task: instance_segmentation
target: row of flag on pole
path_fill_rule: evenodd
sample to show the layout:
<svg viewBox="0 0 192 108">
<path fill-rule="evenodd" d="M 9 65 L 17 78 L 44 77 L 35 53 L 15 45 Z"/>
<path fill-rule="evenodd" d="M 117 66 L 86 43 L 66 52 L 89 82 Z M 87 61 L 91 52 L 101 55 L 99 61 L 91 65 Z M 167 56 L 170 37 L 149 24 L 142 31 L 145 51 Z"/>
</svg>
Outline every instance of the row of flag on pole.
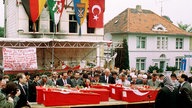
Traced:
<svg viewBox="0 0 192 108">
<path fill-rule="evenodd" d="M 74 10 L 76 18 L 80 28 L 81 29 L 81 25 L 82 25 L 84 21 L 87 16 L 87 13 L 89 13 L 88 16 L 88 27 L 93 28 L 103 28 L 103 16 L 105 8 L 105 0 L 73 0 L 74 6 Z M 49 10 L 51 17 L 51 19 L 53 19 L 55 26 L 57 25 L 60 20 L 63 10 L 65 6 L 65 0 L 22 0 L 22 3 L 27 14 L 29 18 L 33 23 L 34 31 L 37 31 L 35 30 L 36 26 L 35 23 L 38 18 L 40 15 L 44 7 L 46 2 L 47 2 Z M 81 30 L 79 31 L 81 32 Z"/>
</svg>

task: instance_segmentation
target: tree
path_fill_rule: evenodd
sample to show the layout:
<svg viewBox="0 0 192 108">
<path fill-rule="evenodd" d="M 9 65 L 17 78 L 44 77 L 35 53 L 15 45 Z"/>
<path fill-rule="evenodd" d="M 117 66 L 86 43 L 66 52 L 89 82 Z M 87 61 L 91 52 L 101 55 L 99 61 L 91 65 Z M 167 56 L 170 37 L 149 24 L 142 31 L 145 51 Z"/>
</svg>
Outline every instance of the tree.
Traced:
<svg viewBox="0 0 192 108">
<path fill-rule="evenodd" d="M 4 27 L 0 27 L 0 37 L 4 37 Z"/>
<path fill-rule="evenodd" d="M 125 38 L 123 41 L 123 48 L 118 48 L 116 49 L 117 55 L 116 59 L 115 60 L 115 67 L 119 67 L 121 69 L 119 70 L 126 69 L 130 69 L 129 62 L 129 53 L 128 48 L 127 41 Z"/>
<path fill-rule="evenodd" d="M 170 19 L 171 18 L 165 15 L 163 16 L 161 17 L 163 17 L 172 23 L 174 22 Z"/>
<path fill-rule="evenodd" d="M 180 28 L 188 32 L 192 32 L 192 28 L 190 24 L 184 24 L 181 22 L 179 23 L 178 24 L 179 28 Z"/>
</svg>

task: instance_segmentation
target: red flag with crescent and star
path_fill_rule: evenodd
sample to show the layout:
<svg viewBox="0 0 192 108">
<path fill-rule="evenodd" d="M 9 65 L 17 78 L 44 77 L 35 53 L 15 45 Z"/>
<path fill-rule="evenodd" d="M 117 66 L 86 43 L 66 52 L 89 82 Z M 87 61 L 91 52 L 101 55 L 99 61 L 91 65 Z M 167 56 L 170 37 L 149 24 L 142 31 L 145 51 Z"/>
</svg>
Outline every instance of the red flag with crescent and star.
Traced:
<svg viewBox="0 0 192 108">
<path fill-rule="evenodd" d="M 89 17 L 88 26 L 91 28 L 103 28 L 103 15 L 105 8 L 105 0 L 89 0 Z"/>
</svg>

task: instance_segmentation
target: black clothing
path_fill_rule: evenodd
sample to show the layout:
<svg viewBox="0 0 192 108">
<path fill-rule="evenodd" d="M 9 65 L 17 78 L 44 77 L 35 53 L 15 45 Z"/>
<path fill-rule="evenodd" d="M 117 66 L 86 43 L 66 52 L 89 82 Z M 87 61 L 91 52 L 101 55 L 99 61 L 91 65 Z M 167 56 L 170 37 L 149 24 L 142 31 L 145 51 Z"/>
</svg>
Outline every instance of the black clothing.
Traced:
<svg viewBox="0 0 192 108">
<path fill-rule="evenodd" d="M 180 87 L 179 88 L 179 100 L 178 105 L 179 103 L 179 108 L 192 108 L 192 89 L 191 85 L 187 82 L 186 82 Z"/>
<path fill-rule="evenodd" d="M 113 77 L 112 76 L 108 76 L 108 84 L 115 84 L 115 81 Z M 100 77 L 101 84 L 102 83 L 107 83 L 107 79 L 106 81 L 105 76 L 106 75 Z"/>
<path fill-rule="evenodd" d="M 60 86 L 64 86 L 64 83 L 62 78 L 61 78 L 56 81 L 56 85 Z M 71 85 L 72 88 L 73 86 L 73 85 L 70 79 L 69 78 L 65 79 L 68 81 L 66 83 Z"/>
<path fill-rule="evenodd" d="M 22 86 L 18 84 L 18 88 L 20 89 L 21 93 L 19 96 L 20 99 L 18 101 L 15 107 L 16 108 L 20 108 L 25 106 L 29 106 L 28 101 L 28 91 L 26 85 L 22 85 Z"/>
<path fill-rule="evenodd" d="M 155 108 L 179 108 L 176 103 L 177 103 L 178 99 L 178 89 L 176 88 L 174 88 L 173 92 L 170 91 L 168 87 L 165 86 L 159 90 L 155 101 Z"/>
</svg>

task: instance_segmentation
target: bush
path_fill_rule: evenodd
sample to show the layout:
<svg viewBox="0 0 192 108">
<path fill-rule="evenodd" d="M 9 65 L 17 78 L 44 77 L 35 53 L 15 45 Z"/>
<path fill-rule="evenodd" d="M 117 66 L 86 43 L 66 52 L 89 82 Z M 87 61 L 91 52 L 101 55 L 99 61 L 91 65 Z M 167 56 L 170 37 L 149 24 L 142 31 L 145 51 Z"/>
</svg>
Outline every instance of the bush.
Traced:
<svg viewBox="0 0 192 108">
<path fill-rule="evenodd" d="M 167 66 L 166 69 L 166 71 L 170 71 L 174 72 L 174 71 L 178 70 L 177 67 L 173 66 Z"/>
<path fill-rule="evenodd" d="M 158 68 L 158 66 L 149 66 L 148 72 L 153 73 L 154 70 L 158 71 L 156 72 L 158 73 L 162 73 L 163 71 L 163 70 Z"/>
</svg>

